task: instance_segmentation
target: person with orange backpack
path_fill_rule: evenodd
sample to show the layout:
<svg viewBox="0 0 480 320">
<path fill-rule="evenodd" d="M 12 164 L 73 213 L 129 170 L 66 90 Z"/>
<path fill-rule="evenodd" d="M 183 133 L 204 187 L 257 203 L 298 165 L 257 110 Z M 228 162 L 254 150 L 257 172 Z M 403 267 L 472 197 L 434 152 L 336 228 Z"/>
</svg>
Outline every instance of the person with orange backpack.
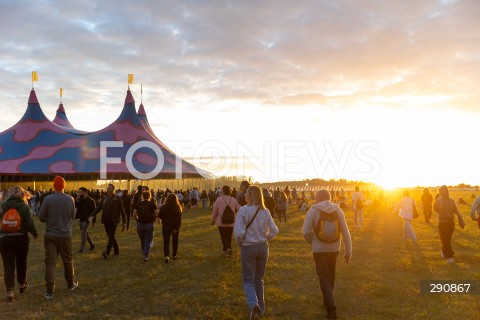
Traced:
<svg viewBox="0 0 480 320">
<path fill-rule="evenodd" d="M 19 186 L 14 186 L 9 189 L 9 197 L 2 203 L 0 211 L 1 228 L 0 229 L 0 252 L 2 257 L 4 270 L 4 280 L 7 293 L 7 300 L 11 302 L 14 298 L 15 270 L 17 274 L 17 281 L 20 285 L 20 293 L 24 292 L 28 285 L 26 279 L 27 263 L 27 259 L 29 248 L 29 242 L 28 231 L 32 234 L 35 240 L 38 236 L 27 202 L 31 197 L 30 193 Z"/>
</svg>

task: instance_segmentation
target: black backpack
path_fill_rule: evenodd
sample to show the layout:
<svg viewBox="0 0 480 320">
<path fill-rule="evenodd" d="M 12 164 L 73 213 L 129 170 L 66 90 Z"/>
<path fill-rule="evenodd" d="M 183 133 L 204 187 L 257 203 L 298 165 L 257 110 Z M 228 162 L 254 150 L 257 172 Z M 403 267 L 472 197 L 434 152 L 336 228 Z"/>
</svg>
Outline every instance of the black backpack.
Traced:
<svg viewBox="0 0 480 320">
<path fill-rule="evenodd" d="M 223 197 L 222 198 L 225 202 L 227 205 L 224 210 L 222 214 L 221 219 L 222 224 L 230 224 L 234 223 L 235 219 L 235 214 L 231 207 L 230 206 Z"/>
</svg>

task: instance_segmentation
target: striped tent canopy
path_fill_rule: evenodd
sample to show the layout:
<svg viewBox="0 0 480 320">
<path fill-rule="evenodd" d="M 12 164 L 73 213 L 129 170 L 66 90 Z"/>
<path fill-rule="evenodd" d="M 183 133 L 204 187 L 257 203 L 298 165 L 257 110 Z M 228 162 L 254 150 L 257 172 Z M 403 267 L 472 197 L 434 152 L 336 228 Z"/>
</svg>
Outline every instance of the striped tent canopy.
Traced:
<svg viewBox="0 0 480 320">
<path fill-rule="evenodd" d="M 139 177 L 132 173 L 132 167 L 139 173 L 147 174 L 153 172 L 157 173 L 150 179 L 159 179 L 213 177 L 209 173 L 180 158 L 165 145 L 154 133 L 148 122 L 143 105 L 137 114 L 135 107 L 135 101 L 130 91 L 127 92 L 123 109 L 120 115 L 113 123 L 98 131 L 92 132 L 81 131 L 74 128 L 68 119 L 63 104 L 59 105 L 55 118 L 52 122 L 46 117 L 41 108 L 33 88 L 30 93 L 27 109 L 21 119 L 10 128 L 0 133 L 0 177 L 8 176 L 10 180 L 51 176 L 56 174 L 76 179 L 101 179 L 100 171 L 101 167 L 101 141 L 118 145 L 106 147 L 106 171 L 106 179 L 135 179 Z M 119 158 L 119 163 L 111 163 L 113 158 Z M 131 167 L 127 166 L 127 159 L 131 159 Z"/>
</svg>

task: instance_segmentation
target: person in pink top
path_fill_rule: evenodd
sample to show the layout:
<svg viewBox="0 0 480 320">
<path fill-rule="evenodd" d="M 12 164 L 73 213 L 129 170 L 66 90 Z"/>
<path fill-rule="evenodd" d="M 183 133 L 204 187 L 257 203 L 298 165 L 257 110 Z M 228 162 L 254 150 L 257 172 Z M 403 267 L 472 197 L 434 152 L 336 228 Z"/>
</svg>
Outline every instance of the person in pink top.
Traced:
<svg viewBox="0 0 480 320">
<path fill-rule="evenodd" d="M 231 246 L 233 229 L 234 225 L 234 220 L 230 223 L 225 223 L 225 219 L 223 216 L 225 213 L 225 209 L 229 206 L 232 211 L 236 214 L 240 207 L 236 199 L 230 196 L 231 190 L 229 186 L 223 186 L 222 191 L 222 195 L 217 198 L 214 204 L 212 212 L 212 219 L 211 224 L 217 226 L 219 231 L 223 246 L 223 251 L 225 256 L 231 255 L 232 251 Z"/>
</svg>

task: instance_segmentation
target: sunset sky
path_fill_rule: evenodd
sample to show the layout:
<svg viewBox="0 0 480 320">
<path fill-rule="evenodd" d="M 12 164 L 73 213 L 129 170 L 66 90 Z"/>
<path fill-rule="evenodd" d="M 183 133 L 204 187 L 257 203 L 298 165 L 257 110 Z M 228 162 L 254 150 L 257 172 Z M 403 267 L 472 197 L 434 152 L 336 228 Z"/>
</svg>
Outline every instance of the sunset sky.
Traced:
<svg viewBox="0 0 480 320">
<path fill-rule="evenodd" d="M 223 175 L 248 175 L 259 181 L 296 180 L 314 177 L 371 181 L 387 187 L 468 183 L 480 185 L 480 172 L 477 168 L 477 128 L 480 124 L 480 2 L 447 0 L 429 1 L 146 1 L 0 1 L 0 131 L 6 130 L 18 121 L 26 109 L 33 69 L 39 73 L 39 81 L 33 85 L 46 116 L 53 120 L 59 101 L 59 87 L 63 88 L 63 101 L 69 121 L 78 129 L 92 131 L 105 127 L 117 118 L 122 109 L 127 87 L 127 74 L 134 73 L 135 80 L 131 88 L 138 107 L 140 103 L 140 82 L 143 86 L 143 101 L 149 121 L 158 137 L 178 154 L 212 172 Z"/>
</svg>

